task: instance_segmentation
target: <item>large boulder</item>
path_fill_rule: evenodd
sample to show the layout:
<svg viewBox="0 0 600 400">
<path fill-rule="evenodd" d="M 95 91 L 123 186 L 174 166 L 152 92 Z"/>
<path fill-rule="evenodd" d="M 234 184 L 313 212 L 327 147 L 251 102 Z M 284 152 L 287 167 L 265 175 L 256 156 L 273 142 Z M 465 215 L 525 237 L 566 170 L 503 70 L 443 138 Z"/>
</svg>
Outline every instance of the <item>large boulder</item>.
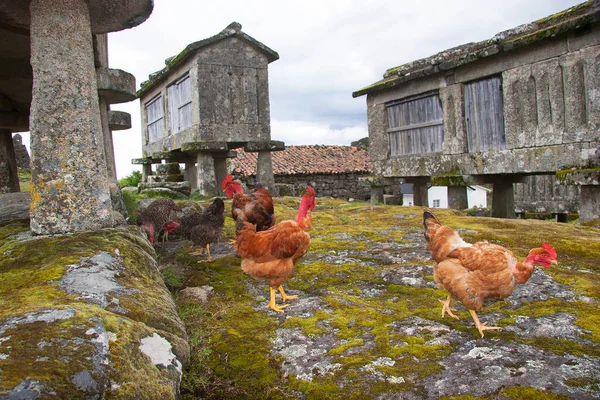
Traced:
<svg viewBox="0 0 600 400">
<path fill-rule="evenodd" d="M 112 398 L 148 398 L 177 399 L 183 364 L 188 360 L 189 350 L 185 329 L 156 264 L 154 251 L 139 227 L 130 226 L 76 234 L 47 237 L 32 237 L 26 225 L 12 223 L 0 229 L 0 356 L 0 398 L 85 398 L 89 399 Z"/>
</svg>

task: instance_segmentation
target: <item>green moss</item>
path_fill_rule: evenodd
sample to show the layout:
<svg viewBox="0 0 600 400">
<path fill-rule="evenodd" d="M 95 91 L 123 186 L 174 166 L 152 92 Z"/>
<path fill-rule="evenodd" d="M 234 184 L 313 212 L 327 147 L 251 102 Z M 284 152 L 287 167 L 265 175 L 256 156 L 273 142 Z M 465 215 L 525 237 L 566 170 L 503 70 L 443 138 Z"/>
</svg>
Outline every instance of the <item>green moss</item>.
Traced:
<svg viewBox="0 0 600 400">
<path fill-rule="evenodd" d="M 459 187 L 463 187 L 467 185 L 462 175 L 457 171 L 453 171 L 441 174 L 437 174 L 432 176 L 430 182 L 432 186 L 446 186 L 453 187 L 457 186 Z"/>
<path fill-rule="evenodd" d="M 531 387 L 509 387 L 502 390 L 502 395 L 508 398 L 515 399 L 528 399 L 551 400 L 564 400 L 569 399 L 569 397 L 555 394 L 549 393 L 543 390 Z"/>
</svg>

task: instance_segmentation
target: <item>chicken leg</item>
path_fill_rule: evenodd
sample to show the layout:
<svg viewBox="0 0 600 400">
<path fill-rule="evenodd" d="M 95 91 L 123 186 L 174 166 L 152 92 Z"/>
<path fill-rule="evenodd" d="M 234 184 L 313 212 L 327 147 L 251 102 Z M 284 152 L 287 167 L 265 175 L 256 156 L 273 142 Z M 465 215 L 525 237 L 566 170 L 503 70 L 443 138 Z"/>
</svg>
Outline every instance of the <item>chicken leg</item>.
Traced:
<svg viewBox="0 0 600 400">
<path fill-rule="evenodd" d="M 206 249 L 207 255 L 207 259 L 205 260 L 200 260 L 197 262 L 210 262 L 214 261 L 210 253 L 210 244 L 208 244 L 207 243 L 206 248 L 201 248 L 198 252 L 192 253 L 189 254 L 193 256 L 200 255 L 201 255 L 205 252 L 203 251 Z"/>
<path fill-rule="evenodd" d="M 481 323 L 475 311 L 473 310 L 469 310 L 476 325 L 483 339 L 484 335 L 483 331 L 486 330 L 499 330 L 502 328 L 498 327 L 489 327 L 487 326 L 487 322 Z"/>
<path fill-rule="evenodd" d="M 282 285 L 279 285 L 278 289 L 282 296 L 282 301 L 285 302 L 286 300 L 290 300 L 297 299 L 297 297 L 296 295 L 290 296 L 286 295 Z"/>
<path fill-rule="evenodd" d="M 283 312 L 284 307 L 285 308 L 289 306 L 287 305 L 278 306 L 275 301 L 275 294 L 276 296 L 275 288 L 271 287 L 270 288 L 270 301 L 266 308 L 270 308 L 275 311 L 278 312 Z M 281 284 L 279 287 L 281 288 Z"/>
<path fill-rule="evenodd" d="M 456 319 L 460 319 L 451 311 L 456 311 L 456 309 L 451 308 L 450 305 L 451 298 L 451 294 L 449 294 L 447 299 L 446 301 L 442 300 L 438 300 L 443 304 L 442 313 L 442 318 L 444 317 L 445 313 L 448 313 L 448 315 Z"/>
</svg>

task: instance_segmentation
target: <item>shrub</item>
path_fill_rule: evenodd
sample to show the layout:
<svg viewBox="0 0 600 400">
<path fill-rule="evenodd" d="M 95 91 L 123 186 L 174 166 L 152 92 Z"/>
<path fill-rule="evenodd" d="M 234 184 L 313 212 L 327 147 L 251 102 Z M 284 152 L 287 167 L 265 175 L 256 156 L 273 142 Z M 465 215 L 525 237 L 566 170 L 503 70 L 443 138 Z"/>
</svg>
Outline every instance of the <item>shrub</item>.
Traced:
<svg viewBox="0 0 600 400">
<path fill-rule="evenodd" d="M 131 174 L 119 180 L 119 183 L 120 187 L 131 186 L 135 186 L 136 188 L 141 181 L 142 179 L 142 173 L 137 170 L 133 170 Z"/>
</svg>

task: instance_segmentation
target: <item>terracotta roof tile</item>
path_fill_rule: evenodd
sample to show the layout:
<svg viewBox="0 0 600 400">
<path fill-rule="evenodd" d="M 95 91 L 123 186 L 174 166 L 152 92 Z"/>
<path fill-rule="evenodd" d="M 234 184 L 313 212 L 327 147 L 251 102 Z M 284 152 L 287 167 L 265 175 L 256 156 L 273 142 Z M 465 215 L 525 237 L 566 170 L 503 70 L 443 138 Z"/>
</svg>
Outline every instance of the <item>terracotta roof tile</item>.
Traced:
<svg viewBox="0 0 600 400">
<path fill-rule="evenodd" d="M 368 152 L 353 146 L 310 145 L 306 146 L 286 146 L 285 150 L 271 153 L 274 175 L 326 174 L 337 174 L 353 172 L 371 172 Z M 257 152 L 246 152 L 242 149 L 236 149 L 237 157 L 230 159 L 231 170 L 240 175 L 247 176 L 256 175 Z"/>
</svg>

